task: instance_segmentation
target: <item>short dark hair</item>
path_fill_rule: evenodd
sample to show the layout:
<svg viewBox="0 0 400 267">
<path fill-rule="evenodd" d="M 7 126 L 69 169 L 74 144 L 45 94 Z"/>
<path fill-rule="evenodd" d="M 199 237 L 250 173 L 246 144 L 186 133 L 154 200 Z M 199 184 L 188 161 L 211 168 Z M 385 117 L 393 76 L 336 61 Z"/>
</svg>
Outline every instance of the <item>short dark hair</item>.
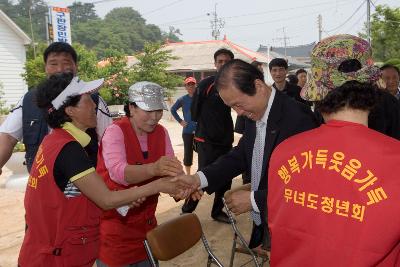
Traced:
<svg viewBox="0 0 400 267">
<path fill-rule="evenodd" d="M 396 65 L 390 64 L 385 64 L 379 69 L 382 71 L 386 69 L 394 69 L 398 74 L 400 77 L 400 70 Z"/>
<path fill-rule="evenodd" d="M 48 46 L 44 52 L 43 57 L 45 63 L 47 62 L 48 56 L 52 53 L 57 53 L 55 54 L 61 53 L 65 53 L 70 54 L 75 64 L 77 64 L 77 54 L 75 50 L 70 44 L 63 42 L 54 42 Z"/>
<path fill-rule="evenodd" d="M 71 122 L 72 120 L 65 112 L 65 108 L 69 106 L 76 106 L 81 98 L 81 95 L 69 97 L 61 107 L 55 110 L 51 102 L 69 85 L 73 77 L 72 73 L 62 73 L 60 74 L 56 74 L 51 76 L 43 82 L 37 87 L 36 98 L 36 102 L 38 107 L 44 110 L 45 118 L 46 121 L 51 128 L 61 128 L 65 122 Z"/>
<path fill-rule="evenodd" d="M 298 69 L 295 73 L 296 77 L 297 76 L 302 73 L 306 73 L 307 75 L 307 71 L 303 69 Z"/>
<path fill-rule="evenodd" d="M 129 105 L 131 105 L 135 107 L 136 109 L 137 105 L 135 102 L 131 102 L 127 101 L 124 106 L 124 110 L 125 114 L 127 117 L 131 117 L 130 111 L 129 109 Z"/>
<path fill-rule="evenodd" d="M 271 71 L 273 67 L 282 67 L 286 69 L 288 69 L 288 63 L 286 59 L 282 58 L 276 58 L 272 59 L 269 63 L 269 70 Z"/>
<path fill-rule="evenodd" d="M 231 83 L 243 93 L 251 96 L 255 94 L 256 92 L 254 81 L 257 79 L 264 81 L 264 76 L 262 72 L 256 67 L 242 60 L 238 59 L 234 59 L 223 65 L 223 66 L 217 74 L 215 80 L 215 85 L 218 91 L 221 87 L 227 86 Z"/>
<path fill-rule="evenodd" d="M 218 56 L 222 54 L 226 54 L 227 55 L 232 59 L 234 59 L 234 54 L 232 53 L 233 52 L 225 48 L 220 48 L 222 49 L 218 49 L 214 54 L 214 61 L 216 61 Z"/>
<path fill-rule="evenodd" d="M 370 83 L 362 83 L 352 80 L 354 81 L 348 81 L 342 85 L 332 90 L 325 96 L 323 100 L 316 102 L 315 109 L 321 113 L 329 114 L 334 113 L 340 110 L 345 107 L 349 107 L 353 109 L 363 110 L 368 111 L 372 109 L 376 104 L 378 100 L 378 95 L 377 88 Z"/>
<path fill-rule="evenodd" d="M 255 61 L 251 62 L 251 65 L 256 66 L 254 67 L 262 66 L 262 63 L 258 61 L 254 60 Z"/>
<path fill-rule="evenodd" d="M 289 74 L 286 78 L 287 81 L 291 84 L 297 85 L 298 81 L 299 81 L 296 75 L 294 74 Z"/>
</svg>

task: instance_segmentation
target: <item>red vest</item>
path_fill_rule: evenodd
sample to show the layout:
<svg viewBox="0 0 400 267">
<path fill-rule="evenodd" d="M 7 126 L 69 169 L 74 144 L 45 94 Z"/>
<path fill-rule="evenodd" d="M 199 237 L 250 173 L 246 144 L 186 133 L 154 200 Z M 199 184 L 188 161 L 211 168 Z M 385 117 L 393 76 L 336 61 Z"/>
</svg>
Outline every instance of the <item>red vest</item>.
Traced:
<svg viewBox="0 0 400 267">
<path fill-rule="evenodd" d="M 24 204 L 25 204 L 27 228 L 19 256 L 18 263 L 20 267 L 65 266 L 92 266 L 98 254 L 99 244 L 99 223 L 101 214 L 99 208 L 91 201 L 82 194 L 76 197 L 66 198 L 64 194 L 56 184 L 53 175 L 54 163 L 61 149 L 69 142 L 76 141 L 69 133 L 61 129 L 55 129 L 52 133 L 46 136 L 40 146 L 31 170 L 26 190 Z"/>
<path fill-rule="evenodd" d="M 305 266 L 310 267 L 353 266 L 362 267 L 377 266 L 381 267 L 400 266 L 400 196 L 400 142 L 359 124 L 340 121 L 329 121 L 326 125 L 290 138 L 279 145 L 274 151 L 270 161 L 268 188 L 268 222 L 271 233 L 271 267 Z"/>
<path fill-rule="evenodd" d="M 148 259 L 143 243 L 146 233 L 157 226 L 157 222 L 155 216 L 155 212 L 158 200 L 158 194 L 147 197 L 146 201 L 137 208 L 130 209 L 128 213 L 125 217 L 120 215 L 115 209 L 104 212 L 100 225 L 101 241 L 99 257 L 103 262 L 110 266 L 120 266 L 138 262 Z M 148 134 L 148 158 L 144 159 L 140 144 L 128 118 L 125 117 L 113 123 L 121 128 L 124 135 L 127 164 L 132 165 L 138 165 L 151 163 L 157 161 L 161 156 L 165 155 L 165 130 L 161 125 L 157 125 L 154 131 Z M 112 190 L 121 190 L 145 184 L 157 179 L 157 177 L 138 184 L 134 184 L 126 186 L 116 183 L 112 180 L 104 163 L 102 152 L 102 146 L 100 143 L 98 154 L 98 160 L 97 171 L 103 178 L 108 187 Z"/>
</svg>

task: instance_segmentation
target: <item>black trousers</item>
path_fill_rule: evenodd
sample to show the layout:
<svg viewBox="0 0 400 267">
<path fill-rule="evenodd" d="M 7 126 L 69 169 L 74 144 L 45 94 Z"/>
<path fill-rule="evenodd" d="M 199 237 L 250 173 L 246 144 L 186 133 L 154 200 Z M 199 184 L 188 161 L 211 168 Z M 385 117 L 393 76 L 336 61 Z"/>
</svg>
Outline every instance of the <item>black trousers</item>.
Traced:
<svg viewBox="0 0 400 267">
<path fill-rule="evenodd" d="M 192 166 L 193 162 L 193 142 L 194 134 L 189 134 L 183 133 L 182 136 L 183 141 L 184 145 L 184 156 L 183 160 L 184 166 Z"/>
<path fill-rule="evenodd" d="M 259 246 L 260 245 L 262 245 L 262 248 L 269 251 L 271 250 L 271 240 L 270 235 L 267 224 L 263 222 L 262 224 L 258 226 L 253 223 L 253 227 L 249 244 L 250 249 L 251 248 L 255 248 Z"/>
<path fill-rule="evenodd" d="M 198 156 L 198 166 L 199 170 L 214 162 L 216 160 L 221 156 L 227 153 L 231 150 L 232 146 L 218 146 L 202 142 L 197 142 L 196 144 Z M 223 206 L 222 198 L 225 192 L 231 188 L 232 181 L 231 180 L 226 184 L 215 192 L 214 203 L 211 212 L 211 216 L 214 217 L 222 212 Z M 182 207 L 182 212 L 186 213 L 190 213 L 194 211 L 198 205 L 198 201 L 193 201 L 192 199 L 188 199 Z"/>
</svg>

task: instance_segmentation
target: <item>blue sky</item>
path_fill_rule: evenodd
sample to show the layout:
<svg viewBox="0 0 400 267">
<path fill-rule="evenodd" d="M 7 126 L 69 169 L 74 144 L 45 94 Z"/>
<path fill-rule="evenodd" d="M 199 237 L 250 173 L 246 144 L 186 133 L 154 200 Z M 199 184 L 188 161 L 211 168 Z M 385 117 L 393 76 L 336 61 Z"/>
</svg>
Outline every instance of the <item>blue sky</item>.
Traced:
<svg viewBox="0 0 400 267">
<path fill-rule="evenodd" d="M 366 20 L 367 9 L 365 0 L 283 0 L 279 1 L 265 0 L 252 0 L 248 1 L 238 0 L 221 0 L 217 1 L 207 0 L 104 0 L 81 0 L 81 2 L 94 2 L 98 15 L 103 16 L 112 9 L 116 7 L 131 7 L 140 12 L 147 22 L 158 25 L 161 29 L 168 31 L 170 25 L 179 29 L 182 34 L 181 39 L 188 41 L 211 40 L 211 34 L 210 20 L 216 4 L 217 15 L 224 21 L 224 26 L 221 30 L 221 38 L 226 34 L 228 39 L 240 45 L 256 50 L 260 44 L 264 45 L 283 46 L 283 37 L 286 36 L 287 45 L 307 44 L 318 40 L 317 18 L 320 13 L 322 17 L 323 37 L 340 33 L 356 34 L 361 31 Z M 373 0 L 374 5 L 387 5 L 391 7 L 400 7 L 400 0 Z M 59 6 L 66 6 L 72 3 L 72 0 L 62 1 L 47 1 L 50 5 Z M 374 12 L 373 4 L 370 12 Z"/>
</svg>

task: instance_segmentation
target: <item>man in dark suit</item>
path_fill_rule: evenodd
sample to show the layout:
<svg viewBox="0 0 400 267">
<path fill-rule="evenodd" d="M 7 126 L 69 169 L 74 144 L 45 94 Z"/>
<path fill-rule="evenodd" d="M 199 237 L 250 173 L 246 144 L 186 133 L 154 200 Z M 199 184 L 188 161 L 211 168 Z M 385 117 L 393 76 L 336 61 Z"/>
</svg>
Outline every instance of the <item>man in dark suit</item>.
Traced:
<svg viewBox="0 0 400 267">
<path fill-rule="evenodd" d="M 212 163 L 221 156 L 227 153 L 232 149 L 233 137 L 233 123 L 231 115 L 231 108 L 224 104 L 214 85 L 215 76 L 210 76 L 200 81 L 193 96 L 191 111 L 192 120 L 198 123 L 197 124 L 194 140 L 198 155 L 198 170 Z M 211 211 L 211 217 L 218 222 L 229 223 L 229 219 L 226 213 L 223 212 L 223 203 L 222 199 L 225 192 L 231 188 L 231 181 L 229 180 L 222 186 L 215 191 L 214 202 Z M 217 73 L 222 66 L 234 58 L 234 54 L 229 49 L 221 48 L 214 53 L 214 61 Z M 189 198 L 182 207 L 182 213 L 192 213 L 197 206 L 198 201 Z"/>
<path fill-rule="evenodd" d="M 246 126 L 242 137 L 236 147 L 212 164 L 202 169 L 193 176 L 180 176 L 187 182 L 193 184 L 193 188 L 203 188 L 206 192 L 211 193 L 221 187 L 228 181 L 245 171 L 251 174 L 252 191 L 238 191 L 232 194 L 227 200 L 228 206 L 235 214 L 239 214 L 250 211 L 255 225 L 249 245 L 254 248 L 260 245 L 265 237 L 267 249 L 269 242 L 266 220 L 267 174 L 271 154 L 274 148 L 285 139 L 298 133 L 317 127 L 318 123 L 309 107 L 292 99 L 285 94 L 265 84 L 263 74 L 256 68 L 241 60 L 235 59 L 225 64 L 216 77 L 215 84 L 223 101 L 240 115 L 246 117 Z"/>
</svg>

